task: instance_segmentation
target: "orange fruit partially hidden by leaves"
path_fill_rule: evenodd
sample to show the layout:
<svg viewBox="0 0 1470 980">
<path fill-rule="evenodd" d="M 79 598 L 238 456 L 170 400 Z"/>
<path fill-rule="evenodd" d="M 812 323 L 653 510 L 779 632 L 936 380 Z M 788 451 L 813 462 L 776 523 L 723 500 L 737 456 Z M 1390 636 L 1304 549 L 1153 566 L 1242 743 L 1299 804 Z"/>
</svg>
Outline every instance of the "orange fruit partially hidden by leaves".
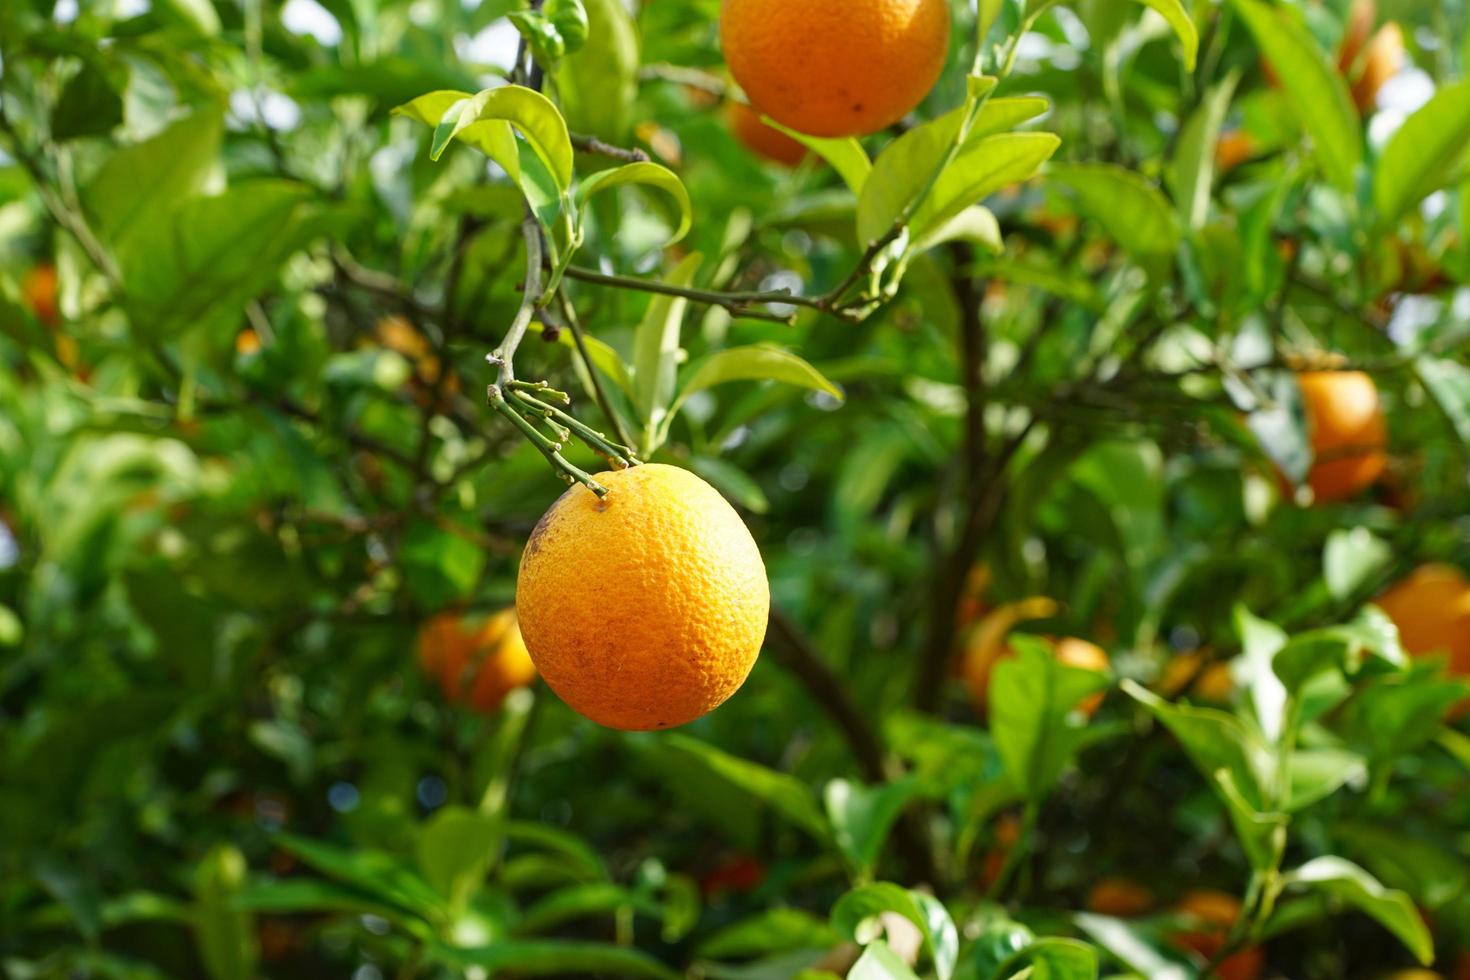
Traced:
<svg viewBox="0 0 1470 980">
<path fill-rule="evenodd" d="M 1360 113 L 1365 114 L 1376 105 L 1378 94 L 1383 85 L 1401 70 L 1405 61 L 1405 49 L 1402 31 L 1396 23 L 1386 23 L 1372 38 L 1362 55 L 1359 73 L 1352 83 L 1352 98 Z"/>
<path fill-rule="evenodd" d="M 1233 130 L 1221 134 L 1215 148 L 1215 162 L 1217 168 L 1222 174 L 1246 162 L 1256 155 L 1258 147 L 1250 134 L 1241 130 Z"/>
<path fill-rule="evenodd" d="M 41 323 L 48 327 L 54 327 L 59 323 L 58 280 L 56 267 L 49 263 L 41 263 L 31 267 L 25 274 L 21 285 L 23 300 Z"/>
<path fill-rule="evenodd" d="M 1458 568 L 1442 564 L 1429 564 L 1418 569 L 1386 591 L 1374 601 L 1396 624 L 1404 649 L 1412 655 L 1448 654 L 1449 670 L 1453 675 L 1470 677 L 1470 583 Z"/>
<path fill-rule="evenodd" d="M 1348 499 L 1371 485 L 1383 472 L 1386 466 L 1387 427 L 1377 388 L 1370 376 L 1363 372 L 1341 371 L 1300 372 L 1298 379 L 1302 393 L 1309 438 L 1315 461 L 1307 478 L 1317 502 L 1332 502 Z"/>
<path fill-rule="evenodd" d="M 447 700 L 487 713 L 497 710 L 510 692 L 534 682 L 536 672 L 518 626 L 514 608 L 506 608 L 474 625 L 454 613 L 443 613 L 433 618 L 421 629 L 418 640 L 418 658 L 425 672 L 438 682 Z"/>
<path fill-rule="evenodd" d="M 806 157 L 809 151 L 803 144 L 784 133 L 764 123 L 757 112 L 746 104 L 732 101 L 728 103 L 725 111 L 728 124 L 733 135 L 752 153 L 767 160 L 791 167 L 798 166 Z"/>
<path fill-rule="evenodd" d="M 676 727 L 702 716 L 729 698 L 745 681 L 760 651 L 769 615 L 769 588 L 759 550 L 738 514 L 710 485 L 686 470 L 662 464 L 645 464 L 597 475 L 596 480 L 611 491 L 602 500 L 584 486 L 574 486 L 553 504 L 533 530 L 521 560 L 516 605 L 529 651 L 546 682 L 570 707 L 599 724 L 630 731 Z"/>
<path fill-rule="evenodd" d="M 1198 921 L 1199 930 L 1175 934 L 1169 938 L 1174 945 L 1194 952 L 1206 960 L 1210 960 L 1224 948 L 1229 930 L 1241 913 L 1241 904 L 1233 895 L 1213 890 L 1202 889 L 1189 892 L 1175 906 L 1175 910 Z M 1227 957 L 1217 965 L 1214 975 L 1222 980 L 1257 980 L 1263 971 L 1264 957 L 1260 947 L 1248 947 Z"/>
<path fill-rule="evenodd" d="M 1118 918 L 1132 918 L 1145 914 L 1155 906 L 1155 896 L 1151 890 L 1133 879 L 1122 877 L 1109 877 L 1098 880 L 1089 891 L 1086 903 L 1087 911 Z"/>
<path fill-rule="evenodd" d="M 728 66 L 753 105 L 766 115 L 799 132 L 828 138 L 872 134 L 898 121 L 922 100 L 938 79 L 948 52 L 951 14 L 946 0 L 724 0 L 721 12 L 721 41 Z"/>
<path fill-rule="evenodd" d="M 996 665 L 1002 660 L 1015 654 L 1006 643 L 1007 635 L 1017 623 L 1027 620 L 1044 618 L 1055 614 L 1057 607 L 1052 600 L 1041 597 L 1032 597 L 1019 602 L 1003 605 L 981 619 L 967 641 L 961 665 L 961 675 L 976 711 L 982 713 L 986 711 L 989 683 Z M 1108 654 L 1094 643 L 1072 637 L 1048 640 L 1058 661 L 1073 667 L 1106 672 L 1110 665 Z M 1094 714 L 1104 698 L 1102 691 L 1081 700 L 1076 707 L 1087 715 Z"/>
</svg>

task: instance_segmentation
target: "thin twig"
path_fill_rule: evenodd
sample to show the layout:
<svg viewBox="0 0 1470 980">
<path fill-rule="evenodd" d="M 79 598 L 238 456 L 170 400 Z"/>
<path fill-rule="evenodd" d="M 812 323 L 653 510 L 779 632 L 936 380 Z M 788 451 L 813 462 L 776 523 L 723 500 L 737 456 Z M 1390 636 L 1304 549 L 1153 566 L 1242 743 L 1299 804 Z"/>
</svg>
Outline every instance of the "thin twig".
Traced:
<svg viewBox="0 0 1470 980">
<path fill-rule="evenodd" d="M 558 297 L 563 317 L 567 324 L 590 381 L 594 396 L 618 442 L 630 447 L 633 443 L 624 430 L 621 419 L 613 407 L 590 356 L 586 342 L 585 334 L 574 306 L 564 289 L 558 289 Z"/>
<path fill-rule="evenodd" d="M 604 273 L 578 266 L 569 266 L 564 274 L 568 278 L 610 287 L 678 297 L 708 305 L 724 308 L 734 316 L 792 325 L 795 321 L 795 314 L 778 314 L 751 307 L 775 304 L 807 307 L 849 319 L 839 310 L 828 305 L 823 298 L 798 295 L 785 290 L 757 292 L 721 292 L 674 285 L 653 280 Z"/>
<path fill-rule="evenodd" d="M 570 133 L 570 139 L 574 148 L 580 151 L 597 154 L 625 162 L 649 162 L 650 156 L 641 148 L 627 148 L 608 143 L 592 135 Z"/>
</svg>

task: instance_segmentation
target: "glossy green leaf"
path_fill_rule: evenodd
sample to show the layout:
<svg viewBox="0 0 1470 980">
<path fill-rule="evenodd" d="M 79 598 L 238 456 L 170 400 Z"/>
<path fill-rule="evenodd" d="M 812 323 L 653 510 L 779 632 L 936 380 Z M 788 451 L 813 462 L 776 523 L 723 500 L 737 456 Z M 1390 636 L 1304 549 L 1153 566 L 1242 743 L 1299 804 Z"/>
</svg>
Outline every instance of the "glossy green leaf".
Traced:
<svg viewBox="0 0 1470 980">
<path fill-rule="evenodd" d="M 1286 97 L 1299 121 L 1312 137 L 1319 160 L 1330 180 L 1345 192 L 1350 192 L 1355 184 L 1355 174 L 1363 156 L 1361 128 L 1346 83 L 1315 39 L 1289 10 L 1270 6 L 1257 0 L 1233 0 L 1234 6 L 1253 34 L 1264 57 L 1270 61 L 1281 80 Z"/>
<path fill-rule="evenodd" d="M 1234 716 L 1219 710 L 1167 702 L 1131 681 L 1123 681 L 1122 689 L 1142 704 L 1176 736 L 1200 773 L 1213 783 L 1216 773 L 1222 770 L 1230 772 L 1236 787 L 1253 808 L 1260 810 L 1263 798 L 1261 786 L 1274 769 L 1269 750 Z"/>
<path fill-rule="evenodd" d="M 607 916 L 625 910 L 656 918 L 661 917 L 662 909 L 658 902 L 609 882 L 594 882 L 573 885 L 554 891 L 539 898 L 525 909 L 515 926 L 517 934 L 527 936 L 552 931 L 565 923 L 595 916 Z"/>
<path fill-rule="evenodd" d="M 650 455 L 657 447 L 674 395 L 680 346 L 680 332 L 688 301 L 681 297 L 653 294 L 634 338 L 633 380 L 636 410 L 644 430 L 643 447 L 644 455 Z M 690 285 L 702 261 L 700 253 L 690 253 L 665 278 L 666 284 L 683 287 Z"/>
<path fill-rule="evenodd" d="M 1392 549 L 1386 542 L 1364 527 L 1349 529 L 1338 529 L 1329 534 L 1324 550 L 1323 562 L 1324 576 L 1329 592 L 1337 599 L 1347 599 L 1372 580 L 1379 571 L 1384 568 L 1392 557 Z"/>
<path fill-rule="evenodd" d="M 479 948 L 453 948 L 441 946 L 433 948 L 432 957 L 444 965 L 460 969 L 475 967 L 496 973 L 504 973 L 519 976 L 618 976 L 651 978 L 655 980 L 678 980 L 683 976 L 647 954 L 635 949 L 578 940 L 505 940 Z"/>
<path fill-rule="evenodd" d="M 636 24 L 622 0 L 583 0 L 589 23 L 588 41 L 583 48 L 557 65 L 554 75 L 561 108 L 569 127 L 576 132 L 590 134 L 618 144 L 626 143 L 633 120 L 633 106 L 637 93 L 637 77 L 640 61 L 639 41 Z"/>
<path fill-rule="evenodd" d="M 482 886 L 486 875 L 498 855 L 502 840 L 500 823 L 497 818 L 454 805 L 441 807 L 420 829 L 416 846 L 418 865 L 423 876 L 455 910 L 465 908 L 476 890 Z"/>
<path fill-rule="evenodd" d="M 869 944 L 847 974 L 848 980 L 919 980 L 918 975 L 884 942 L 879 940 Z"/>
<path fill-rule="evenodd" d="M 700 767 L 717 779 L 733 787 L 749 798 L 767 805 L 800 828 L 825 841 L 828 835 L 826 821 L 809 787 L 799 778 L 736 757 L 698 740 L 676 734 L 671 734 L 660 740 L 662 751 L 677 753 Z"/>
<path fill-rule="evenodd" d="M 1060 138 L 1050 133 L 1030 132 L 992 134 L 974 142 L 968 142 L 935 183 L 931 192 L 914 213 L 912 221 L 914 237 L 922 239 L 947 223 L 965 210 L 1002 188 L 1032 178 L 1060 145 Z"/>
<path fill-rule="evenodd" d="M 923 947 L 933 965 L 939 980 L 948 980 L 954 970 L 958 954 L 959 942 L 956 926 L 942 903 L 930 895 L 906 889 L 893 883 L 880 882 L 857 887 L 844 894 L 833 907 L 831 917 L 833 928 L 843 935 L 864 945 L 871 936 L 870 930 L 881 913 L 897 913 L 918 928 L 923 938 Z"/>
<path fill-rule="evenodd" d="M 1166 178 L 1179 212 L 1188 228 L 1197 230 L 1204 225 L 1208 217 L 1215 172 L 1216 149 L 1224 122 L 1239 79 L 1239 73 L 1231 73 L 1209 91 L 1185 126 L 1176 145 L 1174 155 L 1166 172 Z"/>
<path fill-rule="evenodd" d="M 469 95 L 463 92 L 441 91 L 429 93 L 394 109 L 394 113 L 426 123 L 435 129 L 430 158 L 437 159 L 452 140 L 465 139 L 491 156 L 515 179 L 519 178 L 518 167 L 513 163 L 507 167 L 506 125 L 512 126 L 524 136 L 562 192 L 569 190 L 572 181 L 573 151 L 565 121 L 553 103 L 539 92 L 521 86 L 507 85 Z"/>
<path fill-rule="evenodd" d="M 1429 101 L 1406 119 L 1389 140 L 1373 168 L 1373 199 L 1380 227 L 1393 226 L 1428 195 L 1441 188 L 1455 175 L 1470 146 L 1470 79 L 1442 86 Z"/>
<path fill-rule="evenodd" d="M 79 137 L 107 134 L 123 120 L 123 104 L 121 96 L 108 75 L 97 65 L 88 63 L 67 82 L 51 114 L 51 137 L 59 142 Z"/>
<path fill-rule="evenodd" d="M 923 787 L 919 780 L 911 776 L 875 787 L 869 787 L 844 779 L 831 780 L 824 789 L 823 799 L 835 842 L 861 878 L 869 877 L 876 866 L 890 831 L 904 808 L 921 793 Z"/>
<path fill-rule="evenodd" d="M 1190 71 L 1194 71 L 1197 58 L 1199 42 L 1198 31 L 1190 12 L 1181 0 L 1137 0 L 1161 15 L 1178 37 L 1184 57 L 1185 68 Z"/>
<path fill-rule="evenodd" d="M 795 354 L 775 346 L 753 345 L 719 351 L 702 360 L 690 370 L 669 413 L 673 415 L 688 397 L 698 392 L 723 384 L 738 381 L 770 381 L 823 392 L 840 401 L 844 396 L 842 390 L 826 378 L 817 369 Z"/>
<path fill-rule="evenodd" d="M 788 128 L 767 116 L 762 115 L 761 119 L 767 125 L 802 143 L 828 163 L 855 195 L 860 195 L 872 170 L 873 165 L 861 143 L 854 138 L 827 138 L 813 137 Z"/>
<path fill-rule="evenodd" d="M 966 241 L 978 245 L 985 251 L 993 255 L 1001 255 L 1004 250 L 1004 242 L 999 224 L 993 212 L 981 205 L 974 205 L 962 211 L 943 224 L 928 229 L 914 241 L 911 247 L 913 251 L 925 251 L 950 241 Z"/>
<path fill-rule="evenodd" d="M 927 186 L 960 134 L 967 112 L 963 107 L 914 128 L 889 144 L 873 163 L 873 172 L 864 183 L 857 212 L 857 235 L 864 245 L 885 236 Z M 1009 134 L 1027 139 L 980 148 L 986 138 L 1000 134 L 1044 112 L 1049 104 L 1044 98 L 1022 97 L 988 100 L 972 126 L 964 148 L 946 170 L 948 198 L 962 196 L 968 186 L 978 185 L 981 191 L 957 207 L 952 201 L 941 208 L 932 208 L 925 227 L 943 224 L 945 211 L 959 212 L 991 191 L 984 189 L 988 178 L 1022 169 L 1019 162 L 1037 138 L 1050 141 L 1054 151 L 1056 138 L 1045 134 Z M 931 200 L 941 192 L 937 183 L 931 191 Z M 1003 179 L 992 190 L 1010 181 Z"/>
<path fill-rule="evenodd" d="M 1322 892 L 1373 918 L 1395 935 L 1422 964 L 1427 965 L 1433 961 L 1434 941 L 1408 894 L 1385 887 L 1362 868 L 1340 857 L 1326 856 L 1312 860 L 1283 876 L 1287 887 L 1305 887 Z"/>
<path fill-rule="evenodd" d="M 1011 782 L 1030 799 L 1040 799 L 1050 791 L 1087 737 L 1084 725 L 1073 724 L 1073 711 L 1081 700 L 1109 686 L 1108 675 L 1063 664 L 1042 642 L 1029 637 L 1013 636 L 1010 642 L 1017 655 L 996 663 L 987 693 L 991 732 Z"/>
<path fill-rule="evenodd" d="M 220 845 L 209 852 L 201 862 L 195 875 L 195 928 L 200 956 L 212 980 L 250 980 L 254 976 L 259 955 L 257 947 L 253 917 L 233 904 L 233 898 L 243 887 L 247 870 L 245 859 L 238 849 L 230 845 Z"/>
<path fill-rule="evenodd" d="M 166 215 L 179 203 L 199 193 L 217 163 L 223 130 L 223 112 L 207 107 L 179 119 L 148 140 L 112 152 L 84 192 L 82 202 L 95 221 L 97 231 L 117 249 L 126 248 L 135 238 L 166 225 Z"/>
<path fill-rule="evenodd" d="M 829 949 L 837 945 L 842 937 L 825 921 L 797 908 L 778 907 L 765 910 L 719 930 L 701 942 L 697 948 L 698 957 L 714 959 L 742 959 L 801 949 Z"/>
<path fill-rule="evenodd" d="M 635 162 L 590 175 L 581 183 L 578 193 L 579 202 L 584 202 L 599 192 L 613 187 L 631 185 L 643 185 L 659 190 L 672 199 L 677 209 L 678 219 L 672 236 L 664 243 L 665 247 L 681 240 L 688 232 L 692 219 L 692 210 L 689 197 L 682 181 L 673 172 L 658 164 L 649 162 Z"/>
<path fill-rule="evenodd" d="M 1087 943 L 1072 939 L 1047 937 L 1033 942 L 1003 965 L 998 976 L 1007 977 L 1015 976 L 1022 970 L 1030 966 L 1034 980 L 1096 980 L 1099 968 L 1098 952 Z"/>
<path fill-rule="evenodd" d="M 1179 244 L 1180 230 L 1174 211 L 1165 197 L 1154 185 L 1137 173 L 1112 164 L 1092 163 L 1088 164 L 1053 164 L 1046 172 L 1047 182 L 1064 186 L 1075 200 L 1080 211 L 1100 224 L 1109 236 L 1147 268 L 1158 270 L 1169 263 Z"/>
<path fill-rule="evenodd" d="M 353 886 L 377 900 L 396 905 L 430 919 L 435 918 L 443 907 L 443 900 L 431 886 L 396 858 L 382 852 L 364 848 L 350 849 L 295 835 L 285 834 L 277 838 L 281 846 L 321 873 Z"/>
</svg>

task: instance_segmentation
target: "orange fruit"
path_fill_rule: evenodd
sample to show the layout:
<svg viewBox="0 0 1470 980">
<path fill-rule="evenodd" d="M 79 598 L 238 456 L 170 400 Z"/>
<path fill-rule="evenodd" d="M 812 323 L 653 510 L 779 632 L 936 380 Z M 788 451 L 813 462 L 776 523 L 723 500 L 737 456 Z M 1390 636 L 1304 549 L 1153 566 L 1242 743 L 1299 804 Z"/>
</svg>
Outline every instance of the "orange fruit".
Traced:
<svg viewBox="0 0 1470 980">
<path fill-rule="evenodd" d="M 760 114 L 746 104 L 732 101 L 726 105 L 726 119 L 733 135 L 752 153 L 765 159 L 794 168 L 806 158 L 808 151 L 803 144 L 784 133 L 762 122 Z"/>
<path fill-rule="evenodd" d="M 1022 620 L 1043 618 L 1055 614 L 1056 604 L 1049 599 L 1034 597 L 1003 606 L 983 618 L 972 633 L 966 645 L 961 665 L 961 675 L 977 712 L 984 713 L 987 709 L 990 678 L 997 664 L 1014 653 L 1004 640 L 1014 625 Z M 1110 665 L 1108 654 L 1094 643 L 1072 637 L 1047 640 L 1059 661 L 1070 666 L 1106 673 Z M 1081 700 L 1076 707 L 1089 716 L 1095 713 L 1106 692 L 1097 692 Z"/>
<path fill-rule="evenodd" d="M 723 0 L 720 27 L 723 51 L 733 75 L 756 108 L 789 128 L 815 136 L 839 137 L 869 135 L 898 121 L 922 100 L 938 79 L 948 52 L 950 17 L 947 0 L 741 0 Z"/>
<path fill-rule="evenodd" d="M 1251 159 L 1257 152 L 1256 143 L 1249 133 L 1241 130 L 1233 130 L 1221 134 L 1215 147 L 1215 160 L 1217 169 L 1222 173 L 1226 172 Z"/>
<path fill-rule="evenodd" d="M 1314 462 L 1307 478 L 1318 503 L 1347 500 L 1372 484 L 1384 471 L 1388 459 L 1384 451 L 1387 439 L 1387 427 L 1377 388 L 1370 376 L 1362 372 L 1338 371 L 1317 371 L 1298 374 Z"/>
<path fill-rule="evenodd" d="M 1339 46 L 1337 65 L 1340 74 L 1347 75 L 1355 64 L 1361 51 L 1369 41 L 1377 15 L 1376 0 L 1354 0 L 1347 16 L 1342 39 Z"/>
<path fill-rule="evenodd" d="M 1240 902 L 1233 896 L 1223 892 L 1202 889 L 1188 892 L 1175 906 L 1176 911 L 1196 919 L 1201 925 L 1200 930 L 1176 934 L 1170 937 L 1172 944 L 1193 951 L 1206 960 L 1213 958 L 1224 947 L 1228 932 L 1242 912 Z M 1263 971 L 1264 957 L 1260 947 L 1248 947 L 1224 959 L 1217 967 L 1214 975 L 1222 980 L 1257 980 Z"/>
<path fill-rule="evenodd" d="M 1362 63 L 1360 71 L 1352 84 L 1352 98 L 1361 115 L 1365 114 L 1376 105 L 1377 95 L 1383 84 L 1398 73 L 1404 64 L 1405 52 L 1402 31 L 1396 23 L 1391 22 L 1384 25 L 1370 40 L 1361 57 Z"/>
<path fill-rule="evenodd" d="M 1154 907 L 1155 898 L 1151 890 L 1138 882 L 1124 877 L 1106 877 L 1096 882 L 1090 890 L 1086 902 L 1086 908 L 1093 913 L 1120 918 L 1133 918 L 1144 914 Z"/>
<path fill-rule="evenodd" d="M 30 268 L 24 275 L 21 286 L 24 301 L 34 314 L 45 326 L 54 327 L 59 323 L 58 280 L 56 267 L 50 263 L 38 263 Z"/>
<path fill-rule="evenodd" d="M 1202 701 L 1218 703 L 1229 701 L 1234 691 L 1234 682 L 1227 662 L 1221 661 L 1205 664 L 1209 656 L 1208 651 L 1197 651 L 1173 656 L 1165 666 L 1157 683 L 1158 691 L 1166 697 L 1175 697 L 1184 693 L 1188 684 L 1188 693 Z"/>
<path fill-rule="evenodd" d="M 440 684 L 446 699 L 484 713 L 496 711 L 510 692 L 534 682 L 536 672 L 518 627 L 514 608 L 506 608 L 487 618 L 477 626 L 470 626 L 455 613 L 440 613 L 422 627 L 418 639 L 418 658 L 424 670 Z"/>
<path fill-rule="evenodd" d="M 1470 583 L 1458 568 L 1442 564 L 1431 564 L 1421 567 L 1383 593 L 1375 602 L 1395 623 L 1405 650 L 1413 655 L 1448 654 L 1450 674 L 1470 677 Z"/>
<path fill-rule="evenodd" d="M 517 586 L 517 613 L 531 656 L 550 687 L 572 708 L 597 723 L 624 730 L 655 730 L 688 723 L 720 705 L 744 683 L 761 649 L 769 612 L 769 589 L 759 549 L 738 514 L 709 484 L 686 470 L 662 464 L 644 464 L 595 477 L 610 492 L 602 499 L 583 486 L 573 486 L 554 503 L 534 528 L 522 557 Z"/>
</svg>

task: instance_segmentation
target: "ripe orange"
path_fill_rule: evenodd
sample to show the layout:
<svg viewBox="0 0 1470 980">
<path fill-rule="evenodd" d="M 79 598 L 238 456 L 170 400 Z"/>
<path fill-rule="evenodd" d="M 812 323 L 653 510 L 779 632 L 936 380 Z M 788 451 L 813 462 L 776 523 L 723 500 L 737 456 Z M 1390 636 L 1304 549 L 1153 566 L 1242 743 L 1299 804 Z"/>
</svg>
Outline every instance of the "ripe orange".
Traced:
<svg viewBox="0 0 1470 980">
<path fill-rule="evenodd" d="M 1175 907 L 1177 911 L 1198 920 L 1202 928 L 1197 931 L 1176 934 L 1170 937 L 1173 945 L 1191 950 L 1208 961 L 1224 947 L 1228 932 L 1242 911 L 1239 901 L 1233 896 L 1223 892 L 1202 889 L 1189 892 L 1182 897 Z M 1248 947 L 1228 957 L 1218 965 L 1214 975 L 1222 980 L 1257 980 L 1263 971 L 1264 957 L 1260 947 Z"/>
<path fill-rule="evenodd" d="M 1372 484 L 1384 471 L 1387 461 L 1384 450 L 1387 440 L 1387 426 L 1376 385 L 1367 373 L 1342 371 L 1317 371 L 1298 374 L 1314 461 L 1308 480 L 1317 502 L 1330 502 L 1348 499 Z"/>
<path fill-rule="evenodd" d="M 497 710 L 510 692 L 534 682 L 536 672 L 518 627 L 514 608 L 507 608 L 496 613 L 477 625 L 469 625 L 456 613 L 440 613 L 421 628 L 418 640 L 418 658 L 424 670 L 439 683 L 447 700 L 487 713 Z"/>
<path fill-rule="evenodd" d="M 1137 881 L 1123 877 L 1106 877 L 1096 882 L 1090 890 L 1086 902 L 1086 908 L 1093 913 L 1120 918 L 1133 918 L 1144 914 L 1154 907 L 1155 898 L 1151 890 Z"/>
<path fill-rule="evenodd" d="M 1052 615 L 1057 607 L 1049 599 L 1034 598 L 1004 606 L 984 618 L 972 634 L 966 646 L 961 666 L 961 675 L 976 711 L 982 713 L 987 710 L 988 687 L 995 666 L 1002 660 L 1015 654 L 1004 641 L 1012 626 L 1023 619 L 1034 619 Z M 1058 661 L 1071 666 L 1105 673 L 1111 665 L 1107 653 L 1091 642 L 1072 637 L 1048 640 Z M 1076 707 L 1089 716 L 1095 713 L 1103 700 L 1104 692 L 1099 692 L 1082 699 Z"/>
<path fill-rule="evenodd" d="M 808 150 L 803 144 L 780 131 L 762 122 L 760 114 L 744 103 L 730 101 L 726 107 L 726 119 L 732 133 L 750 152 L 765 159 L 791 167 L 797 166 L 807 157 Z"/>
<path fill-rule="evenodd" d="M 59 323 L 58 280 L 56 267 L 50 263 L 40 263 L 33 266 L 25 273 L 21 286 L 24 301 L 38 319 L 47 327 L 54 327 Z"/>
<path fill-rule="evenodd" d="M 1207 650 L 1179 654 L 1171 658 L 1165 667 L 1156 685 L 1160 693 L 1171 698 L 1186 693 L 1184 688 L 1188 685 L 1188 693 L 1202 701 L 1217 703 L 1229 701 L 1235 689 L 1228 662 L 1218 661 L 1206 665 L 1205 661 L 1211 656 Z"/>
<path fill-rule="evenodd" d="M 950 18 L 947 0 L 751 0 L 723 0 L 721 15 L 722 45 L 729 68 L 756 108 L 792 129 L 819 137 L 865 136 L 891 125 L 915 107 L 938 80 L 948 52 Z"/>
<path fill-rule="evenodd" d="M 1361 115 L 1365 114 L 1376 105 L 1377 95 L 1384 83 L 1397 74 L 1403 66 L 1405 58 L 1404 40 L 1400 26 L 1391 22 L 1384 25 L 1372 38 L 1361 56 L 1362 66 L 1352 85 L 1352 98 Z"/>
<path fill-rule="evenodd" d="M 1376 0 L 1354 0 L 1347 16 L 1343 36 L 1340 42 L 1337 65 L 1340 74 L 1348 75 L 1371 36 L 1377 13 Z"/>
<path fill-rule="evenodd" d="M 1250 134 L 1242 130 L 1234 130 L 1220 134 L 1215 149 L 1215 160 L 1217 168 L 1222 174 L 1246 162 L 1256 155 L 1257 149 L 1255 141 Z"/>
<path fill-rule="evenodd" d="M 626 730 L 653 730 L 681 725 L 702 716 L 729 698 L 745 681 L 760 651 L 769 615 L 769 588 L 759 550 L 737 513 L 710 485 L 686 470 L 662 464 L 645 464 L 596 476 L 610 491 L 602 500 L 580 484 L 565 492 L 542 517 L 528 540 L 519 572 L 516 608 L 531 656 L 550 687 L 573 709 L 601 725 Z"/>
<path fill-rule="evenodd" d="M 1458 568 L 1441 564 L 1430 564 L 1420 568 L 1385 592 L 1375 602 L 1396 624 L 1405 650 L 1414 655 L 1449 654 L 1449 672 L 1459 676 L 1470 676 L 1470 583 Z"/>
</svg>

